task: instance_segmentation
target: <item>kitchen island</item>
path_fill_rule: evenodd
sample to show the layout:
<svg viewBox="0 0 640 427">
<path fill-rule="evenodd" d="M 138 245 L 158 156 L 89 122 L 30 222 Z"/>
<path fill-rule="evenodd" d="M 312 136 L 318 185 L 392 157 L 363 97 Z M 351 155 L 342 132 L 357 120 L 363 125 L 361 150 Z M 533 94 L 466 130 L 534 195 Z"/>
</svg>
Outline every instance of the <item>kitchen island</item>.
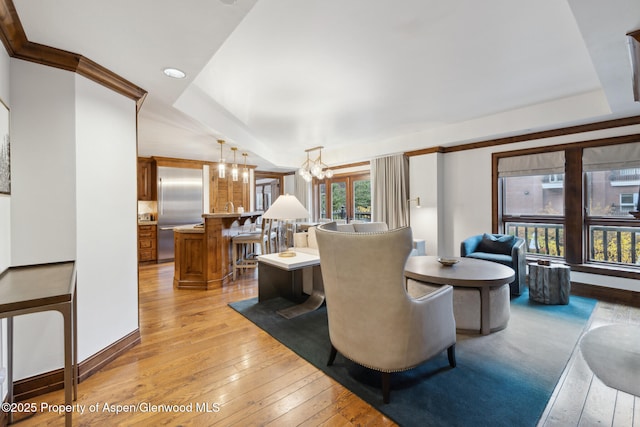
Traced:
<svg viewBox="0 0 640 427">
<path fill-rule="evenodd" d="M 178 227 L 174 229 L 175 256 L 174 281 L 174 287 L 182 289 L 209 289 L 220 288 L 231 279 L 232 273 L 231 239 L 250 224 L 255 222 L 262 215 L 262 211 L 234 213 L 212 213 L 203 215 L 204 224 L 199 226 L 192 226 Z"/>
</svg>

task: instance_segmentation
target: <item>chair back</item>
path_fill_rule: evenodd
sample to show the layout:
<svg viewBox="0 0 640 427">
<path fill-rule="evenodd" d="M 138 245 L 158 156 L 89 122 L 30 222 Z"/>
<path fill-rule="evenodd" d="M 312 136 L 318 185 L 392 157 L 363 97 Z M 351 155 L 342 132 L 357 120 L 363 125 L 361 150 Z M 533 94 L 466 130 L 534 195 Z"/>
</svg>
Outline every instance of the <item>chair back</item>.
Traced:
<svg viewBox="0 0 640 427">
<path fill-rule="evenodd" d="M 381 232 L 349 232 L 331 231 L 335 226 L 334 222 L 317 226 L 316 234 L 326 299 L 330 338 L 332 343 L 341 353 L 355 361 L 364 361 L 368 354 L 375 354 L 379 352 L 388 352 L 388 346 L 393 346 L 396 339 L 400 348 L 407 343 L 401 326 L 410 320 L 411 303 L 405 287 L 404 268 L 413 246 L 411 229 L 407 227 Z"/>
</svg>

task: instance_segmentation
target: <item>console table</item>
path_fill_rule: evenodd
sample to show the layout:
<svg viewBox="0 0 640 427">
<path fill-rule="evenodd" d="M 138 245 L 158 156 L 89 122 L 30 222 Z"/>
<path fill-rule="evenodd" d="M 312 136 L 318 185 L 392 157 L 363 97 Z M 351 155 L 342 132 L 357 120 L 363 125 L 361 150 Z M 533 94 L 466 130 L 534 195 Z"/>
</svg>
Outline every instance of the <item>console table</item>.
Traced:
<svg viewBox="0 0 640 427">
<path fill-rule="evenodd" d="M 20 315 L 53 310 L 62 313 L 64 324 L 64 383 L 65 405 L 72 405 L 72 400 L 77 399 L 77 386 L 78 376 L 76 371 L 77 367 L 77 316 L 75 292 L 76 286 L 76 268 L 74 260 L 68 262 L 12 267 L 0 274 L 0 318 L 7 318 L 8 364 L 7 370 L 8 380 L 8 400 L 10 404 L 14 403 L 13 388 L 13 317 Z M 65 426 L 72 426 L 72 412 L 65 412 Z M 13 423 L 13 412 L 9 411 L 9 423 Z"/>
<path fill-rule="evenodd" d="M 258 256 L 259 302 L 279 296 L 301 303 L 301 304 L 277 311 L 282 316 L 289 319 L 314 310 L 321 306 L 325 299 L 321 273 L 319 256 L 301 252 L 296 252 L 294 257 L 281 257 L 278 253 L 261 255 Z M 302 290 L 311 287 L 311 294 L 308 298 L 304 299 Z"/>
</svg>

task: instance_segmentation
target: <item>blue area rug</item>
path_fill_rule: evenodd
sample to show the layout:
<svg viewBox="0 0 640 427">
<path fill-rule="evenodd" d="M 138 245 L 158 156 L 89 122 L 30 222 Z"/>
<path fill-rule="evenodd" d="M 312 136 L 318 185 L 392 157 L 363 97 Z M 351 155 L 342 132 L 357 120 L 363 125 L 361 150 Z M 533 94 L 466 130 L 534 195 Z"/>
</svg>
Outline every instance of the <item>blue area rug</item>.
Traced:
<svg viewBox="0 0 640 427">
<path fill-rule="evenodd" d="M 572 295 L 569 305 L 542 305 L 528 301 L 528 292 L 511 300 L 511 318 L 506 329 L 486 336 L 458 334 L 456 349 L 457 367 L 450 369 L 445 352 L 426 363 L 409 371 L 393 374 L 391 378 L 391 402 L 383 405 L 380 384 L 380 374 L 355 364 L 339 354 L 333 366 L 326 367 L 330 345 L 325 307 L 290 320 L 285 319 L 276 314 L 276 310 L 294 305 L 285 299 L 277 298 L 260 303 L 253 299 L 231 303 L 232 307 L 278 340 L 402 426 L 535 426 L 539 419 L 585 327 L 597 301 Z"/>
</svg>

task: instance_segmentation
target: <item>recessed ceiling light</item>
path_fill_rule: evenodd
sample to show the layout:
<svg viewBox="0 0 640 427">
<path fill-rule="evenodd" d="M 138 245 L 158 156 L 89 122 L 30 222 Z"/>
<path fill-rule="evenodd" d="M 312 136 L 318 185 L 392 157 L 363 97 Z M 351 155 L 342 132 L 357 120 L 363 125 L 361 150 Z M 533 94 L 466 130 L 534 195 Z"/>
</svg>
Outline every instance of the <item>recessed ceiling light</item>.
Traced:
<svg viewBox="0 0 640 427">
<path fill-rule="evenodd" d="M 232 5 L 236 3 L 236 0 L 220 0 L 220 2 L 226 5 Z"/>
<path fill-rule="evenodd" d="M 182 71 L 178 69 L 174 68 L 167 68 L 163 69 L 164 74 L 172 78 L 181 79 L 186 77 L 186 74 Z"/>
</svg>

